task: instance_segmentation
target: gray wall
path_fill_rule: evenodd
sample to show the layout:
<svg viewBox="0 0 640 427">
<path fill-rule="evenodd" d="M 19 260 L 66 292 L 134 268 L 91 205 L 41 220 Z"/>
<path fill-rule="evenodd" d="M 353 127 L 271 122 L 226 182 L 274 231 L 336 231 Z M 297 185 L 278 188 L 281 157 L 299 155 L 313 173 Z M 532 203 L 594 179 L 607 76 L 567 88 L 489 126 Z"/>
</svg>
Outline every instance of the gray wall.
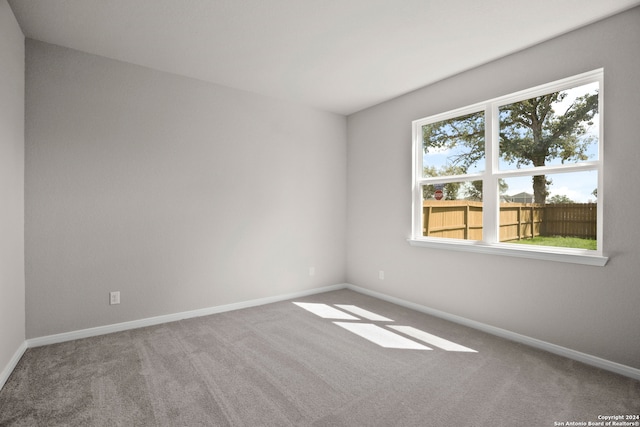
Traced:
<svg viewBox="0 0 640 427">
<path fill-rule="evenodd" d="M 26 110 L 26 176 L 27 338 L 35 337 L 300 291 L 344 282 L 346 252 L 346 118 L 251 94 L 27 39 Z M 108 292 L 121 291 L 121 305 L 108 306 Z M 309 267 L 315 267 L 315 276 L 309 276 Z"/>
<path fill-rule="evenodd" d="M 0 374 L 2 372 L 25 339 L 25 285 L 24 262 L 24 83 L 24 37 L 6 0 L 0 0 L 0 234 Z"/>
<path fill-rule="evenodd" d="M 630 11 L 345 118 L 238 91 L 34 41 L 27 40 L 26 175 L 27 338 L 293 292 L 347 282 L 640 369 L 640 269 L 637 185 L 640 180 L 640 145 L 638 139 L 640 8 Z M 601 67 L 605 67 L 605 214 L 604 247 L 611 260 L 604 268 L 410 247 L 411 163 L 411 120 Z M 0 224 L 13 241 L 2 241 L 1 347 L 0 366 L 24 338 L 21 265 L 21 111 L 19 46 L 21 35 L 2 0 L 1 88 L 16 93 L 0 101 L 0 118 L 11 124 L 2 128 L 2 161 L 0 189 L 12 201 Z M 108 306 L 108 291 L 122 291 L 122 305 Z M 315 277 L 307 274 L 310 266 L 317 268 Z M 378 270 L 385 270 L 385 280 L 378 280 Z"/>
<path fill-rule="evenodd" d="M 638 130 L 640 99 L 640 7 L 528 49 L 348 117 L 348 201 L 347 282 L 464 317 L 640 369 L 640 241 L 638 184 L 640 180 L 640 138 Z M 411 121 L 420 118 L 601 67 L 605 69 L 604 98 L 604 251 L 611 257 L 607 267 L 597 267 L 413 247 L 406 243 L 411 231 Z M 385 270 L 385 280 L 378 280 L 378 270 Z"/>
</svg>

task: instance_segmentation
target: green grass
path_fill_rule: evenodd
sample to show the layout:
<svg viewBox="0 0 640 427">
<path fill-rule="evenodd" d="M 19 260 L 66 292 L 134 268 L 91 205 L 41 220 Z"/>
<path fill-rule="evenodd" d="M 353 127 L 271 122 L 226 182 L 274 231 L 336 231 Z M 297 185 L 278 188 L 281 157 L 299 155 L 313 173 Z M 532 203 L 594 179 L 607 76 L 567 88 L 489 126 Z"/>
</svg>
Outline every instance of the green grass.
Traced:
<svg viewBox="0 0 640 427">
<path fill-rule="evenodd" d="M 510 243 L 528 244 L 531 245 L 546 246 L 563 247 L 584 249 L 593 250 L 597 250 L 597 241 L 594 239 L 587 239 L 572 237 L 550 236 L 543 237 L 539 236 L 532 239 L 527 239 L 516 241 L 511 241 Z"/>
</svg>

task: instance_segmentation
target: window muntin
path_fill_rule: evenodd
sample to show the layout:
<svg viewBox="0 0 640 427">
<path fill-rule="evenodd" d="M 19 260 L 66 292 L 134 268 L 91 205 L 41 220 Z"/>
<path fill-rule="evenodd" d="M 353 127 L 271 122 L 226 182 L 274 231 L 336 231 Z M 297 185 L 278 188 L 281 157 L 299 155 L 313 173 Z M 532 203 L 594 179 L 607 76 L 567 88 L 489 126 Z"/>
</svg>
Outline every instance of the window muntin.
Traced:
<svg viewBox="0 0 640 427">
<path fill-rule="evenodd" d="M 465 246 L 478 251 L 600 265 L 606 264 L 606 258 L 602 256 L 602 128 L 602 69 L 451 112 L 414 121 L 414 196 L 412 244 L 465 250 Z M 528 182 L 529 190 L 522 193 L 534 194 L 532 182 L 535 175 L 546 184 L 542 187 L 538 184 L 538 197 L 544 194 L 544 202 L 560 202 L 569 200 L 589 204 L 591 211 L 595 210 L 597 248 L 582 249 L 583 245 L 561 249 L 553 243 L 544 243 L 536 248 L 526 245 L 504 243 L 502 227 L 507 221 L 501 211 L 523 182 Z M 484 228 L 473 239 L 457 237 L 463 245 L 457 244 L 451 247 L 450 240 L 425 233 L 425 204 L 429 201 L 427 188 L 454 182 L 466 183 L 481 181 L 476 187 L 483 188 L 481 213 Z M 564 133 L 564 147 L 554 140 L 543 162 L 535 160 L 518 162 L 505 143 L 505 135 L 526 140 L 525 130 L 516 128 L 506 115 L 514 110 L 533 100 L 547 100 L 547 108 L 554 110 L 550 120 L 540 130 L 550 135 L 555 125 L 557 130 L 575 120 L 571 115 L 581 114 L 580 126 L 574 126 L 573 132 Z M 443 122 L 474 116 L 478 121 L 473 123 L 477 131 L 483 124 L 485 132 L 484 139 L 478 138 L 473 142 L 482 141 L 485 152 L 466 162 L 463 156 L 477 153 L 478 144 L 467 144 L 469 132 L 458 132 L 457 139 L 446 135 L 452 141 L 448 146 L 442 138 L 434 143 L 425 139 L 434 126 L 442 126 Z M 433 172 L 447 164 L 467 167 L 450 174 Z M 577 201 L 571 196 L 580 193 Z M 580 256 L 592 258 L 581 261 Z M 581 112 L 576 111 L 582 102 Z M 467 195 L 456 199 L 466 199 Z"/>
</svg>

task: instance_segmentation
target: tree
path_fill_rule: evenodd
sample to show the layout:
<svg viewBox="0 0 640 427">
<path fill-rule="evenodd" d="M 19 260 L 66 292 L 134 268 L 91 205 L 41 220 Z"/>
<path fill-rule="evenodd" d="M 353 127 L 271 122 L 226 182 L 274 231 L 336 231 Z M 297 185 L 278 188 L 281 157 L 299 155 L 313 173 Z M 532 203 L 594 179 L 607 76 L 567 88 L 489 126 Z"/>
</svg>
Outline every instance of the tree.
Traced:
<svg viewBox="0 0 640 427">
<path fill-rule="evenodd" d="M 464 174 L 465 170 L 460 167 L 450 166 L 440 168 L 439 170 L 432 166 L 423 167 L 423 177 L 430 177 L 448 175 Z M 460 187 L 460 182 L 454 182 L 443 184 L 444 200 L 457 200 Z M 435 186 L 428 185 L 423 187 L 423 197 L 425 200 L 434 197 Z"/>
<path fill-rule="evenodd" d="M 423 176 L 428 177 L 447 176 L 464 174 L 466 172 L 465 167 L 448 165 L 439 169 L 432 166 L 427 166 L 423 168 Z M 479 180 L 467 182 L 462 189 L 466 198 L 471 200 L 482 201 L 482 194 L 483 182 Z M 457 200 L 460 194 L 461 186 L 461 182 L 455 182 L 442 185 L 445 200 Z M 435 187 L 434 185 L 423 186 L 423 197 L 425 200 L 434 197 Z M 505 194 L 508 189 L 508 185 L 503 179 L 499 179 L 499 194 Z"/>
<path fill-rule="evenodd" d="M 548 203 L 555 204 L 562 204 L 575 203 L 575 201 L 571 200 L 568 196 L 564 195 L 555 195 L 548 200 Z"/>
<path fill-rule="evenodd" d="M 482 201 L 483 199 L 483 181 L 480 180 L 476 181 L 472 181 L 467 189 L 468 197 L 473 200 Z M 500 195 L 504 195 L 508 189 L 508 185 L 504 179 L 498 179 L 499 193 Z"/>
<path fill-rule="evenodd" d="M 598 94 L 589 94 L 577 98 L 562 115 L 555 115 L 554 105 L 566 98 L 568 92 L 556 92 L 550 94 L 511 104 L 500 109 L 500 150 L 505 161 L 515 162 L 518 167 L 525 164 L 536 166 L 544 166 L 548 160 L 558 158 L 563 162 L 573 160 L 587 160 L 586 150 L 592 139 L 586 136 L 588 127 L 593 124 L 592 119 L 598 111 Z M 544 204 L 548 195 L 547 186 L 550 182 L 545 175 L 535 175 L 533 181 L 534 202 Z"/>
<path fill-rule="evenodd" d="M 552 159 L 560 159 L 562 163 L 566 161 L 587 160 L 587 149 L 592 140 L 587 134 L 588 126 L 593 124 L 592 120 L 598 111 L 598 94 L 594 93 L 579 97 L 559 116 L 553 108 L 566 98 L 568 92 L 560 91 L 507 105 L 499 109 L 500 126 L 499 139 L 500 156 L 502 160 L 520 167 L 526 165 L 543 166 Z M 452 165 L 461 167 L 465 170 L 484 159 L 485 151 L 484 135 L 485 131 L 484 112 L 479 112 L 423 126 L 423 137 L 425 153 L 429 148 L 440 149 L 458 148 L 457 154 L 449 159 Z M 533 180 L 534 202 L 544 204 L 548 193 L 547 188 L 551 181 L 544 175 L 534 175 Z"/>
<path fill-rule="evenodd" d="M 457 147 L 461 148 L 460 153 L 454 156 L 449 159 L 451 167 L 457 167 L 465 173 L 472 166 L 485 158 L 484 147 L 484 135 L 485 131 L 484 120 L 484 112 L 478 112 L 426 125 L 422 127 L 425 154 L 430 150 L 452 149 Z"/>
</svg>

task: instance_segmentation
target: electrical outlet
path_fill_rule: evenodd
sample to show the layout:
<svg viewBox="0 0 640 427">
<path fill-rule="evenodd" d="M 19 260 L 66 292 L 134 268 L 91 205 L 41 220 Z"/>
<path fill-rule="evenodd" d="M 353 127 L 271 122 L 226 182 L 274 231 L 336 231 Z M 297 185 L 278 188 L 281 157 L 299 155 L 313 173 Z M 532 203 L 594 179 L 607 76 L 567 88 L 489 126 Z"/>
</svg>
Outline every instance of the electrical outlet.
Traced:
<svg viewBox="0 0 640 427">
<path fill-rule="evenodd" d="M 120 292 L 118 291 L 113 291 L 115 292 L 110 292 L 110 305 L 119 304 L 120 304 Z"/>
<path fill-rule="evenodd" d="M 310 267 L 309 270 L 309 276 L 314 276 L 315 274 L 315 267 Z"/>
<path fill-rule="evenodd" d="M 380 280 L 384 280 L 384 272 L 385 271 L 381 270 L 379 272 L 379 278 Z"/>
</svg>

